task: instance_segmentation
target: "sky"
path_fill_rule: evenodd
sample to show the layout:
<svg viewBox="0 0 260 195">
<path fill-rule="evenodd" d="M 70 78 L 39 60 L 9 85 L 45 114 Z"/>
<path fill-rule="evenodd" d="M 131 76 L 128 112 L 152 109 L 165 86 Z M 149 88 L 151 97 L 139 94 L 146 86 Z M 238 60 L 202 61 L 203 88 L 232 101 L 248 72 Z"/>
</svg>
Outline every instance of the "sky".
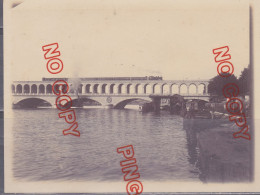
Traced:
<svg viewBox="0 0 260 195">
<path fill-rule="evenodd" d="M 229 45 L 231 58 L 235 70 L 234 75 L 239 76 L 241 72 L 249 63 L 249 6 L 243 1 L 221 1 L 216 2 L 206 1 L 199 1 L 195 3 L 191 1 L 163 1 L 147 0 L 120 1 L 110 0 L 90 1 L 76 0 L 71 1 L 51 0 L 40 1 L 36 0 L 26 0 L 19 4 L 14 1 L 10 3 L 5 19 L 5 43 L 9 45 L 5 47 L 6 57 L 5 66 L 12 80 L 39 80 L 43 77 L 100 77 L 133 76 L 162 76 L 166 80 L 178 80 L 209 79 L 217 75 L 217 65 L 214 61 L 213 48 Z M 46 69 L 47 62 L 44 58 L 44 53 L 41 49 L 43 45 L 55 43 L 59 43 L 60 58 L 63 62 L 64 68 L 60 74 L 52 75 Z"/>
</svg>

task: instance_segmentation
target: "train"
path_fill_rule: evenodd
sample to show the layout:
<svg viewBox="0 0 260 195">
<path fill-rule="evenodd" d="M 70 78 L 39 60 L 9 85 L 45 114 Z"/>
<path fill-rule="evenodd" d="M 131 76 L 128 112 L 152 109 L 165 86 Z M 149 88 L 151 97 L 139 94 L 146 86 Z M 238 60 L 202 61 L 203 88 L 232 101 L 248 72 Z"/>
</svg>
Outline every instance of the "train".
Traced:
<svg viewBox="0 0 260 195">
<path fill-rule="evenodd" d="M 80 78 L 81 81 L 85 81 L 92 80 L 90 81 L 97 80 L 95 81 L 106 80 L 130 80 L 128 81 L 137 80 L 163 80 L 163 77 L 161 76 L 147 76 L 143 77 L 98 77 Z M 52 81 L 61 80 L 68 81 L 69 78 L 47 78 L 43 77 L 42 80 L 43 81 Z"/>
</svg>

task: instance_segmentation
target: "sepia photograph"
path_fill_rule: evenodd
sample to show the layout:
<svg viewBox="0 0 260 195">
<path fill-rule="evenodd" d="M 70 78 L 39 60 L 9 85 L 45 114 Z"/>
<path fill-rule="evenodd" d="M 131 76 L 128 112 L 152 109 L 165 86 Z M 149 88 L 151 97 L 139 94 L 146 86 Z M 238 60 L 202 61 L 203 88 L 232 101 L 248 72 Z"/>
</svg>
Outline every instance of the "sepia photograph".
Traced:
<svg viewBox="0 0 260 195">
<path fill-rule="evenodd" d="M 248 1 L 211 1 L 199 0 L 193 1 L 146 1 L 110 0 L 106 1 L 60 0 L 15 0 L 4 2 L 4 100 L 5 192 L 22 193 L 101 193 L 146 194 L 157 192 L 173 192 L 220 191 L 238 191 L 242 190 L 249 191 L 245 186 L 255 185 L 254 100 L 254 69 L 251 59 L 250 9 Z"/>
</svg>

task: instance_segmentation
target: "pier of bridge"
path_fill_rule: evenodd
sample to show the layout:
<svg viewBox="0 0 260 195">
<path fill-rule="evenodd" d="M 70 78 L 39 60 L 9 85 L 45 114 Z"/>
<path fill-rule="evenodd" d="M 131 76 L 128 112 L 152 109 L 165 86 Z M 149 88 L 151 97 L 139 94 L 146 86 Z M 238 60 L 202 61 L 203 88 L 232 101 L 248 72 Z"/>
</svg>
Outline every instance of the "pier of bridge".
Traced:
<svg viewBox="0 0 260 195">
<path fill-rule="evenodd" d="M 68 95 L 74 100 L 82 99 L 83 100 L 92 100 L 97 102 L 103 106 L 109 105 L 115 108 L 123 108 L 128 103 L 135 100 L 142 99 L 140 100 L 152 101 L 151 95 L 172 95 L 177 94 L 182 96 L 186 99 L 202 99 L 207 101 L 209 99 L 208 90 L 208 85 L 209 81 L 205 80 L 173 80 L 151 79 L 148 77 L 108 77 L 104 78 L 44 78 L 40 81 L 14 81 L 12 85 L 12 90 L 13 104 L 16 105 L 22 102 L 38 99 L 38 102 L 44 101 L 55 107 L 56 95 L 52 91 L 52 84 L 57 80 L 64 80 L 68 83 L 69 87 Z"/>
</svg>

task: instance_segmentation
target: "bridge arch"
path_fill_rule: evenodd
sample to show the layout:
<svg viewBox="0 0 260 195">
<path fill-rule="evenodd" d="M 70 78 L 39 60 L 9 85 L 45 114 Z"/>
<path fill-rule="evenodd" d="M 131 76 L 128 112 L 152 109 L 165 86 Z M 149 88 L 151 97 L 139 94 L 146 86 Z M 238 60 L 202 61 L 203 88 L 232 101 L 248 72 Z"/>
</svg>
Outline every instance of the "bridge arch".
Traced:
<svg viewBox="0 0 260 195">
<path fill-rule="evenodd" d="M 16 93 L 21 94 L 23 93 L 22 87 L 23 88 L 21 84 L 18 84 L 16 87 Z"/>
<path fill-rule="evenodd" d="M 38 89 L 37 91 L 37 85 L 35 84 L 34 83 L 31 87 L 31 93 L 33 94 L 37 94 Z"/>
<path fill-rule="evenodd" d="M 141 98 L 129 98 L 131 99 L 126 99 L 122 101 L 121 101 L 115 105 L 114 106 L 115 109 L 122 109 L 128 104 L 133 101 L 138 100 L 142 100 L 146 102 L 152 102 Z"/>
<path fill-rule="evenodd" d="M 142 94 L 143 93 L 142 89 L 142 85 L 139 83 L 138 82 L 135 86 L 135 94 Z"/>
<path fill-rule="evenodd" d="M 175 83 L 174 82 L 171 86 L 171 93 L 174 94 L 179 94 L 179 85 Z"/>
<path fill-rule="evenodd" d="M 55 84 L 53 88 L 53 89 L 55 92 L 55 93 L 59 94 L 59 90 L 65 91 L 63 90 L 67 91 L 68 86 L 65 84 L 61 85 L 57 84 Z M 70 91 L 70 93 L 74 93 L 74 89 L 70 89 L 69 93 Z"/>
<path fill-rule="evenodd" d="M 102 92 L 102 94 L 106 94 L 107 92 L 107 84 L 102 84 L 101 94 Z"/>
<path fill-rule="evenodd" d="M 163 85 L 162 83 L 161 90 L 161 94 L 171 94 L 171 86 L 169 84 L 165 83 Z"/>
<path fill-rule="evenodd" d="M 99 84 L 94 84 L 93 87 L 93 93 L 97 94 L 98 92 L 98 90 Z"/>
<path fill-rule="evenodd" d="M 153 92 L 151 93 L 156 94 L 161 94 L 161 85 L 157 83 L 153 84 Z"/>
<path fill-rule="evenodd" d="M 39 87 L 39 94 L 45 94 L 45 86 L 42 84 L 40 84 Z"/>
<path fill-rule="evenodd" d="M 56 83 L 53 87 L 54 92 L 57 93 L 59 92 L 60 88 L 61 87 L 57 84 Z"/>
<path fill-rule="evenodd" d="M 41 98 L 27 98 L 23 99 L 18 102 L 14 105 L 14 108 L 36 108 L 42 106 L 46 107 L 50 107 L 52 106 L 51 103 L 46 100 L 45 100 Z"/>
<path fill-rule="evenodd" d="M 30 92 L 30 86 L 27 84 L 25 84 L 24 87 L 24 94 L 29 94 Z"/>
<path fill-rule="evenodd" d="M 134 85 L 135 84 L 127 84 L 126 87 L 126 94 L 134 94 L 134 87 L 133 89 Z"/>
<path fill-rule="evenodd" d="M 53 93 L 52 90 L 52 85 L 50 84 L 49 83 L 46 87 L 46 94 L 52 94 Z"/>
<path fill-rule="evenodd" d="M 132 84 L 127 84 L 126 87 L 126 94 L 130 94 L 131 92 L 131 88 Z"/>
<path fill-rule="evenodd" d="M 90 92 L 91 94 L 91 84 L 87 84 L 85 87 L 85 93 L 89 94 Z"/>
<path fill-rule="evenodd" d="M 190 85 L 189 83 L 188 92 L 190 94 L 198 94 L 198 92 L 197 85 L 193 83 L 191 83 Z"/>
<path fill-rule="evenodd" d="M 101 102 L 98 101 L 91 98 L 85 97 L 81 98 L 76 98 L 72 99 L 72 107 L 76 107 L 91 106 L 100 106 L 102 105 Z"/>
<path fill-rule="evenodd" d="M 198 86 L 198 94 L 205 94 L 206 92 L 206 84 L 202 83 L 199 83 Z"/>
<path fill-rule="evenodd" d="M 115 84 L 110 84 L 109 89 L 109 93 L 111 94 L 115 93 Z"/>
<path fill-rule="evenodd" d="M 181 94 L 188 94 L 188 89 L 187 84 L 183 83 L 179 86 L 180 95 Z"/>
<path fill-rule="evenodd" d="M 150 84 L 145 84 L 144 87 L 144 94 L 152 94 L 153 92 L 153 86 Z"/>
<path fill-rule="evenodd" d="M 122 94 L 123 92 L 122 88 L 123 90 L 123 84 L 119 84 L 118 87 L 118 92 L 117 90 L 118 94 Z"/>
</svg>

